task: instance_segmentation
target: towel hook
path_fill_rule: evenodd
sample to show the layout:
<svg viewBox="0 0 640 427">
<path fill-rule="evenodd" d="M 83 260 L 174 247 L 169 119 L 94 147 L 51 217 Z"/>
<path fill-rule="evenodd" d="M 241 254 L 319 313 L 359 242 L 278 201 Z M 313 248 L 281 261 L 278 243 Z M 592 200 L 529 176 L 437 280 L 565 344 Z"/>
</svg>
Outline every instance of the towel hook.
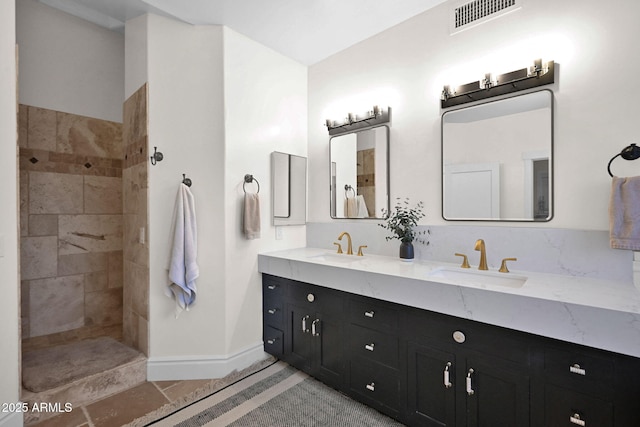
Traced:
<svg viewBox="0 0 640 427">
<path fill-rule="evenodd" d="M 349 198 L 349 191 L 352 191 L 353 193 L 353 197 L 357 196 L 356 195 L 356 192 L 354 188 L 350 185 L 349 184 L 345 184 L 344 188 L 345 190 L 345 198 Z"/>
<path fill-rule="evenodd" d="M 626 147 L 619 153 L 612 157 L 608 164 L 607 169 L 610 176 L 613 177 L 610 167 L 614 159 L 615 159 L 619 156 L 626 160 L 635 160 L 640 158 L 640 148 L 635 143 L 631 143 L 630 145 Z"/>
<path fill-rule="evenodd" d="M 163 160 L 163 155 L 161 152 L 157 151 L 157 147 L 154 147 L 154 152 L 152 156 L 150 157 L 152 166 L 153 165 L 156 165 L 156 163 Z"/>
<path fill-rule="evenodd" d="M 183 174 L 183 179 L 182 183 L 186 185 L 187 187 L 191 187 L 192 183 L 192 180 L 188 178 L 187 178 L 185 174 Z"/>
<path fill-rule="evenodd" d="M 245 174 L 244 178 L 243 187 L 243 191 L 246 193 L 245 185 L 248 183 L 253 183 L 251 182 L 255 181 L 257 185 L 257 189 L 256 194 L 259 193 L 260 189 L 260 185 L 258 181 L 250 174 Z"/>
</svg>

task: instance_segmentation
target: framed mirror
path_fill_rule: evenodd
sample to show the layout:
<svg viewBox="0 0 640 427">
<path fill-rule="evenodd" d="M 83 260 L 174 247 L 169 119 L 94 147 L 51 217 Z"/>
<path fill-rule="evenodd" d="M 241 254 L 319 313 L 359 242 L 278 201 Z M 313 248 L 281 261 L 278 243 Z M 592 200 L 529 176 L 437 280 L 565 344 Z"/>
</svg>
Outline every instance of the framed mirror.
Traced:
<svg viewBox="0 0 640 427">
<path fill-rule="evenodd" d="M 286 225 L 302 225 L 306 223 L 306 205 L 307 169 L 307 158 L 279 152 L 272 152 L 271 158 L 272 162 L 272 200 L 273 224 L 277 226 Z"/>
<path fill-rule="evenodd" d="M 330 138 L 330 213 L 332 218 L 367 219 L 378 219 L 383 217 L 382 209 L 389 211 L 389 126 L 379 126 Z"/>
<path fill-rule="evenodd" d="M 552 155 L 553 149 L 553 93 L 549 90 L 543 90 L 445 112 L 442 116 L 442 215 L 445 220 L 522 221 L 549 221 L 553 215 Z"/>
</svg>

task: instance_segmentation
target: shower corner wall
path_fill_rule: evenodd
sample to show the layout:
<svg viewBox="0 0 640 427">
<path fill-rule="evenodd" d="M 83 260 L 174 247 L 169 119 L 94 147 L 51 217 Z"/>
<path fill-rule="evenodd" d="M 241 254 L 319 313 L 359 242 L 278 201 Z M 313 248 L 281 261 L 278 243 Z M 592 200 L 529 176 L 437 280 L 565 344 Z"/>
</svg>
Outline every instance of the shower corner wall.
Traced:
<svg viewBox="0 0 640 427">
<path fill-rule="evenodd" d="M 148 224 L 148 117 L 147 102 L 148 96 L 147 83 L 141 87 L 125 101 L 123 111 L 123 141 L 124 147 L 123 162 L 123 223 L 124 227 L 123 258 L 123 333 L 124 343 L 138 350 L 148 356 L 149 345 L 148 341 L 149 329 L 149 271 Z"/>
</svg>

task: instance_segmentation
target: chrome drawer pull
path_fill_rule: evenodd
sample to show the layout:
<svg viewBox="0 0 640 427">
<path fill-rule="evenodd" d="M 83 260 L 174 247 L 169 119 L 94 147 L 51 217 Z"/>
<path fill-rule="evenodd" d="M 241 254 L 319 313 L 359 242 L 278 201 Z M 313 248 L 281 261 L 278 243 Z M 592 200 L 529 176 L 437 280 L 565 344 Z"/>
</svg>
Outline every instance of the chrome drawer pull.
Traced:
<svg viewBox="0 0 640 427">
<path fill-rule="evenodd" d="M 579 364 L 575 364 L 571 366 L 570 365 L 569 370 L 570 372 L 576 374 L 585 376 L 586 374 L 586 370 L 582 368 L 581 367 Z"/>
<path fill-rule="evenodd" d="M 269 285 L 266 287 L 270 290 L 274 290 L 278 287 L 275 285 Z"/>
<path fill-rule="evenodd" d="M 375 384 L 376 383 L 372 382 L 371 383 L 366 385 L 366 389 L 367 389 L 373 392 L 374 390 L 375 392 Z"/>
<path fill-rule="evenodd" d="M 306 333 L 310 331 L 307 328 L 306 320 L 311 316 L 307 315 L 302 318 L 302 329 L 303 333 Z"/>
<path fill-rule="evenodd" d="M 375 313 L 372 309 L 371 311 L 366 311 L 364 314 L 365 317 L 373 318 Z"/>
<path fill-rule="evenodd" d="M 365 349 L 372 352 L 374 351 L 374 348 L 375 344 L 373 343 L 369 344 L 368 344 L 364 346 Z"/>
<path fill-rule="evenodd" d="M 267 339 L 267 343 L 270 345 L 276 344 L 275 343 L 277 340 L 277 338 L 269 338 L 271 339 Z"/>
<path fill-rule="evenodd" d="M 269 309 L 267 310 L 269 314 L 273 315 L 274 314 L 277 312 L 277 309 L 273 308 L 271 309 Z"/>
<path fill-rule="evenodd" d="M 577 413 L 576 413 L 571 416 L 570 417 L 570 422 L 577 425 L 582 426 L 586 426 L 586 421 L 582 420 L 579 414 Z"/>
<path fill-rule="evenodd" d="M 313 336 L 319 336 L 320 334 L 319 329 L 318 331 L 316 325 L 318 325 L 320 321 L 320 319 L 315 319 L 312 323 L 311 331 L 312 335 Z"/>
<path fill-rule="evenodd" d="M 474 390 L 472 388 L 472 380 L 471 376 L 474 372 L 475 371 L 471 368 L 470 368 L 467 375 L 466 380 L 466 391 L 468 395 L 472 395 L 474 394 Z"/>
<path fill-rule="evenodd" d="M 452 383 L 450 381 L 450 374 L 449 369 L 451 366 L 452 365 L 451 362 L 447 362 L 444 372 L 444 384 L 445 388 L 449 388 L 452 387 Z"/>
</svg>

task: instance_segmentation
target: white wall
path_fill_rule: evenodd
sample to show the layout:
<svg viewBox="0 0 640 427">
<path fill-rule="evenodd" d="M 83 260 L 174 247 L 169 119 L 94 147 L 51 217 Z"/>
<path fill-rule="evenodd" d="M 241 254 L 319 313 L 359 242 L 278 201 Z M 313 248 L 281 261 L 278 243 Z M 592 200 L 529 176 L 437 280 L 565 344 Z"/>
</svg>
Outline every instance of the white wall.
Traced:
<svg viewBox="0 0 640 427">
<path fill-rule="evenodd" d="M 122 105 L 124 101 L 124 36 L 47 6 L 34 0 L 20 0 L 16 2 L 16 37 L 21 51 L 20 58 L 19 103 L 117 122 L 122 122 Z"/>
<path fill-rule="evenodd" d="M 270 154 L 274 150 L 306 156 L 306 68 L 226 28 L 214 26 L 193 26 L 150 14 L 145 21 L 132 20 L 126 24 L 146 27 L 147 69 L 149 88 L 149 144 L 164 153 L 164 160 L 149 168 L 150 231 L 150 356 L 149 379 L 191 378 L 221 376 L 232 370 L 246 366 L 262 354 L 260 277 L 257 271 L 257 251 L 305 245 L 305 226 L 284 227 L 282 240 L 275 241 L 275 231 L 271 225 Z M 169 233 L 175 199 L 183 173 L 192 179 L 198 226 L 198 264 L 200 268 L 197 302 L 191 310 L 175 318 L 173 302 L 163 293 L 168 281 L 166 268 L 169 251 Z M 262 238 L 248 242 L 241 233 L 242 181 L 246 173 L 252 173 L 260 183 Z M 130 68 L 138 80 L 142 63 Z M 132 34 L 144 34 L 145 28 L 131 28 Z"/>
<path fill-rule="evenodd" d="M 225 182 L 224 187 L 226 226 L 226 330 L 228 352 L 235 353 L 262 340 L 261 276 L 257 270 L 257 256 L 258 252 L 306 246 L 306 226 L 281 226 L 283 240 L 276 240 L 271 215 L 271 183 L 270 158 L 271 152 L 276 151 L 307 157 L 307 68 L 265 47 L 230 29 L 224 28 L 225 129 Z M 242 188 L 244 174 L 253 174 L 260 184 L 261 222 L 261 238 L 247 241 L 242 233 L 242 203 L 244 195 Z M 247 191 L 255 190 L 255 184 L 247 185 Z"/>
<path fill-rule="evenodd" d="M 0 376 L 2 383 L 0 390 L 0 403 L 18 402 L 20 397 L 19 346 L 19 294 L 20 282 L 19 278 L 18 217 L 17 157 L 16 152 L 17 138 L 15 21 L 15 7 L 13 1 L 0 2 L 0 95 L 0 159 L 0 192 L 2 199 L 0 206 L 0 277 L 2 277 L 2 297 L 0 301 L 0 337 L 2 337 L 2 349 L 0 353 Z M 22 414 L 0 413 L 0 426 L 22 426 Z"/>
<path fill-rule="evenodd" d="M 596 230 L 608 230 L 608 204 L 610 181 L 605 167 L 610 158 L 631 142 L 640 142 L 636 121 L 640 113 L 640 105 L 637 101 L 640 85 L 636 70 L 640 64 L 637 46 L 640 31 L 634 21 L 640 14 L 640 3 L 621 0 L 606 3 L 599 0 L 528 0 L 521 10 L 454 35 L 449 35 L 447 20 L 450 1 L 310 67 L 309 84 L 310 222 L 329 222 L 328 167 L 328 135 L 323 124 L 325 120 L 343 117 L 347 112 L 365 110 L 375 104 L 393 107 L 393 123 L 391 127 L 391 199 L 408 196 L 425 202 L 427 215 L 423 224 L 446 224 L 441 218 L 440 93 L 444 84 L 461 84 L 477 80 L 488 71 L 499 73 L 525 67 L 536 57 L 559 63 L 557 83 L 552 86 L 555 96 L 555 217 L 551 222 L 542 224 L 518 224 L 525 226 Z M 619 175 L 640 175 L 640 162 L 615 161 L 613 169 Z"/>
<path fill-rule="evenodd" d="M 225 217 L 223 189 L 224 183 L 224 130 L 222 48 L 222 27 L 196 27 L 156 15 L 149 15 L 147 23 L 147 57 L 149 93 L 149 145 L 164 153 L 164 160 L 149 168 L 149 213 L 150 281 L 149 303 L 150 317 L 150 357 L 151 361 L 178 360 L 194 357 L 205 359 L 226 356 L 225 338 L 225 250 L 224 237 Z M 183 172 L 193 181 L 191 190 L 195 197 L 198 232 L 198 261 L 200 272 L 196 305 L 188 312 L 184 312 L 176 319 L 174 315 L 174 304 L 164 293 L 168 280 L 167 263 L 169 256 L 170 232 L 173 210 Z"/>
</svg>

